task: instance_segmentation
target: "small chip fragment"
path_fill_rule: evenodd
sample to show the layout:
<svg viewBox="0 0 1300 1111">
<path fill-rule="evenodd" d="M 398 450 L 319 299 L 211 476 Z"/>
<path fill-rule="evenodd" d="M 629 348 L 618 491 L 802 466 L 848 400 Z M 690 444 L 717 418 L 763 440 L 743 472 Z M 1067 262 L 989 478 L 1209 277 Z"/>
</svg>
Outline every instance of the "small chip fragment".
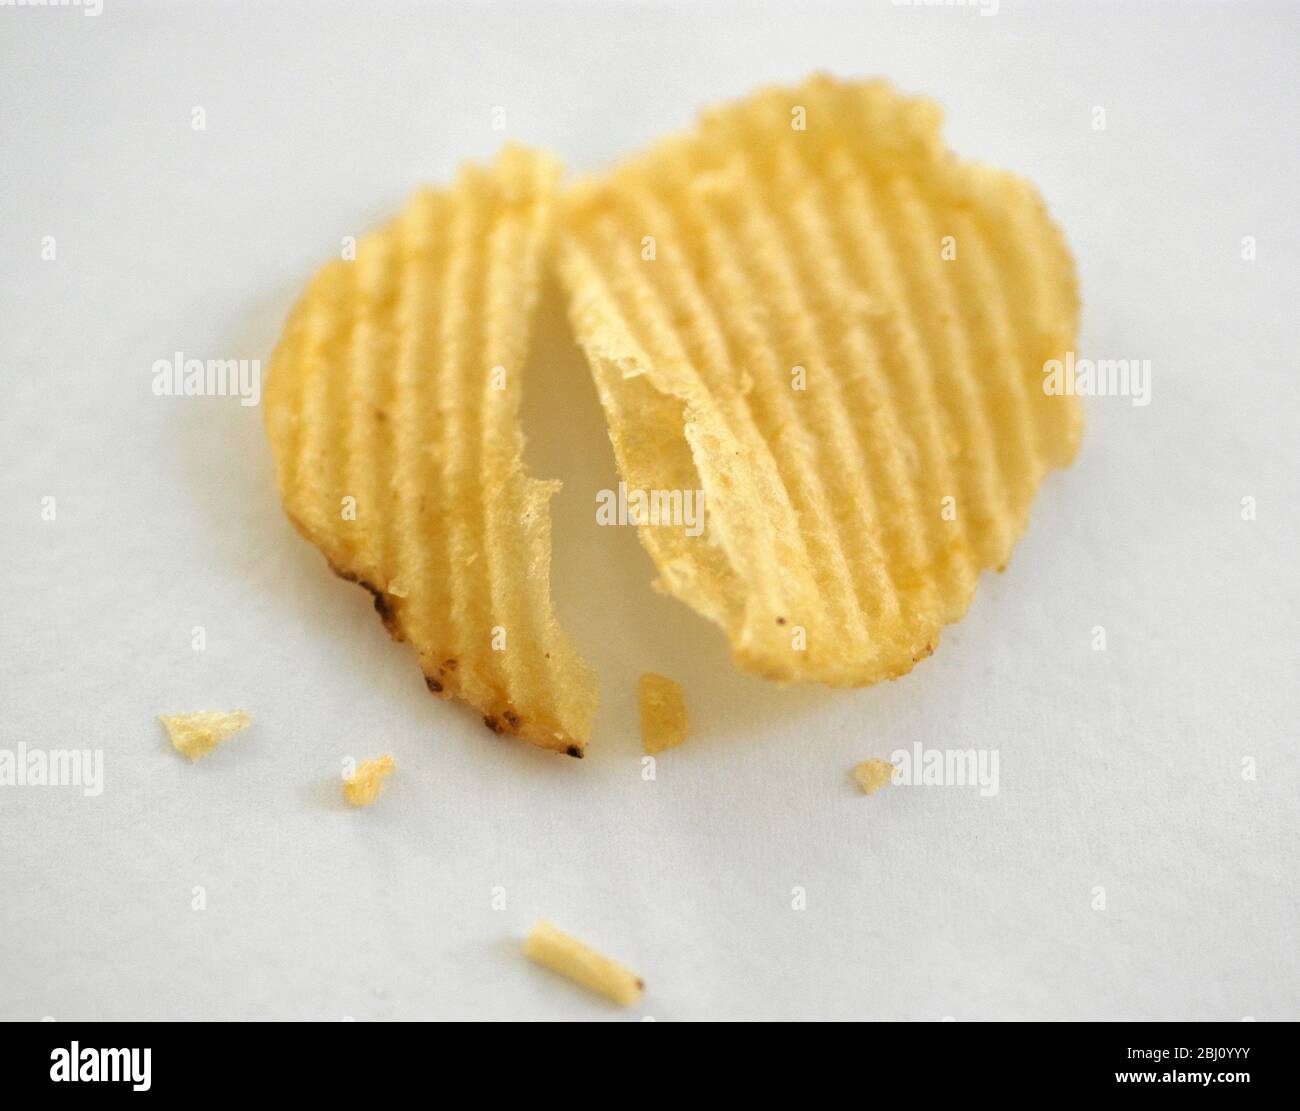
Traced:
<svg viewBox="0 0 1300 1111">
<path fill-rule="evenodd" d="M 857 765 L 854 770 L 854 778 L 865 794 L 870 795 L 892 783 L 894 774 L 896 770 L 893 764 L 883 759 L 873 758 Z"/>
<path fill-rule="evenodd" d="M 671 679 L 654 673 L 644 673 L 638 681 L 638 695 L 644 752 L 652 755 L 681 744 L 687 737 L 688 723 L 681 686 Z"/>
<path fill-rule="evenodd" d="M 579 941 L 543 920 L 538 920 L 525 943 L 524 953 L 530 959 L 624 1006 L 633 1006 L 639 1002 L 645 982 L 625 967 L 597 953 Z"/>
<path fill-rule="evenodd" d="M 376 759 L 363 761 L 356 769 L 352 775 L 344 780 L 344 794 L 347 802 L 354 807 L 363 807 L 372 804 L 380 794 L 385 780 L 392 774 L 396 766 L 395 758 L 386 753 Z"/>
<path fill-rule="evenodd" d="M 232 712 L 201 712 L 172 715 L 159 714 L 159 718 L 167 729 L 174 748 L 195 762 L 210 753 L 223 741 L 251 725 L 251 716 L 245 709 Z"/>
</svg>

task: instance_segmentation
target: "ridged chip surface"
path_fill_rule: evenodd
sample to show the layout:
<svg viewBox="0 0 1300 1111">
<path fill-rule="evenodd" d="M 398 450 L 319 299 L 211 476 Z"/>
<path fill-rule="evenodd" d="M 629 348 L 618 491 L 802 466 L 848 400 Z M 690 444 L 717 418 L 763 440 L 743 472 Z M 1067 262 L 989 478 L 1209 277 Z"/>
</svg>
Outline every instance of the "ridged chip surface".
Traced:
<svg viewBox="0 0 1300 1111">
<path fill-rule="evenodd" d="M 629 489 L 704 490 L 707 526 L 700 537 L 663 524 L 638 530 L 659 571 L 658 584 L 725 628 L 739 666 L 771 678 L 857 686 L 900 675 L 934 650 L 942 626 L 965 614 L 981 570 L 1005 566 L 1044 473 L 1072 461 L 1081 435 L 1078 400 L 1043 393 L 1043 364 L 1074 346 L 1079 306 L 1073 262 L 1034 187 L 1009 173 L 956 160 L 942 145 L 938 107 L 877 82 L 849 83 L 819 76 L 797 87 L 766 89 L 740 103 L 707 112 L 693 133 L 664 141 L 606 176 L 580 184 L 565 201 L 560 261 L 575 332 L 588 355 Z"/>
<path fill-rule="evenodd" d="M 475 706 L 490 728 L 572 756 L 583 755 L 596 705 L 596 679 L 558 626 L 551 604 L 549 499 L 560 483 L 536 481 L 526 473 L 518 414 L 529 325 L 538 298 L 539 268 L 551 226 L 559 166 L 545 156 L 511 146 L 491 168 L 467 166 L 452 189 L 419 191 L 399 218 L 358 242 L 355 261 L 332 261 L 317 274 L 293 311 L 269 369 L 264 407 L 284 505 L 295 526 L 323 552 L 335 572 L 368 588 L 390 633 L 413 644 L 430 690 Z"/>
</svg>

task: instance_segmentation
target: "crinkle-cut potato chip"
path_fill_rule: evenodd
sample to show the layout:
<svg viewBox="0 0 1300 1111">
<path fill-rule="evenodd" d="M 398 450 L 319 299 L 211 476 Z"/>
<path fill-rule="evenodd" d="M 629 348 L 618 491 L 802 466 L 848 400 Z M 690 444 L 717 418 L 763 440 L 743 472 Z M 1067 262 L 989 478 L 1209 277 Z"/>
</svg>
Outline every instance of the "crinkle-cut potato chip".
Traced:
<svg viewBox="0 0 1300 1111">
<path fill-rule="evenodd" d="M 563 203 L 560 267 L 576 334 L 589 359 L 629 489 L 705 491 L 706 529 L 694 538 L 683 527 L 643 526 L 638 532 L 660 571 L 657 585 L 724 627 L 739 667 L 773 679 L 861 685 L 902 675 L 934 650 L 942 626 L 965 614 L 981 569 L 1005 566 L 1044 473 L 1071 461 L 1082 435 L 1077 399 L 1043 392 L 1043 363 L 1073 347 L 1080 307 L 1073 261 L 1034 187 L 1007 172 L 957 160 L 943 146 L 937 105 L 899 94 L 883 82 L 845 82 L 819 75 L 796 87 L 770 88 L 705 114 L 694 132 L 665 140 L 607 175 L 579 183 Z"/>
<path fill-rule="evenodd" d="M 638 680 L 639 713 L 644 752 L 652 755 L 681 744 L 688 735 L 688 722 L 682 689 L 674 680 L 654 673 L 644 673 Z"/>
<path fill-rule="evenodd" d="M 361 762 L 352 774 L 344 780 L 343 789 L 346 802 L 355 807 L 364 807 L 373 803 L 378 797 L 386 779 L 395 771 L 396 763 L 391 754 L 384 754 L 377 758 Z"/>
<path fill-rule="evenodd" d="M 159 715 L 176 750 L 188 757 L 193 763 L 211 753 L 222 742 L 251 724 L 251 716 L 245 709 L 231 712 L 208 711 L 174 715 Z"/>
<path fill-rule="evenodd" d="M 588 740 L 597 697 L 595 676 L 559 628 L 551 604 L 549 499 L 560 484 L 531 479 L 522 460 L 524 441 L 518 414 L 529 325 L 538 298 L 540 259 L 550 232 L 560 166 L 547 156 L 508 146 L 492 167 L 465 166 L 451 190 L 420 190 L 398 218 L 358 242 L 354 261 L 332 261 L 316 275 L 291 315 L 270 366 L 264 406 L 282 499 L 293 524 L 322 551 L 336 573 L 369 589 L 389 633 L 414 645 L 430 691 L 470 703 L 494 732 L 514 734 L 542 747 L 580 757 Z"/>
</svg>

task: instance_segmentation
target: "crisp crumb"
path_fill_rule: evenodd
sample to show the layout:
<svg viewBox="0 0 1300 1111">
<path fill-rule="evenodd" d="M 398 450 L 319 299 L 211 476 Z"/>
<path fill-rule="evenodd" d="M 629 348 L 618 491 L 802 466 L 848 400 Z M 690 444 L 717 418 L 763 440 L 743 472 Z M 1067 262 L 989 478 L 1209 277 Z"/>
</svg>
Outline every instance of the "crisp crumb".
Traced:
<svg viewBox="0 0 1300 1111">
<path fill-rule="evenodd" d="M 363 807 L 371 804 L 378 798 L 385 780 L 394 772 L 396 765 L 394 758 L 387 753 L 376 759 L 363 761 L 356 769 L 352 776 L 344 780 L 343 790 L 346 801 L 354 807 Z"/>
<path fill-rule="evenodd" d="M 894 765 L 884 759 L 873 758 L 857 765 L 854 769 L 854 778 L 865 794 L 870 795 L 892 783 L 895 770 Z"/>
<path fill-rule="evenodd" d="M 675 681 L 655 673 L 644 673 L 638 681 L 638 695 L 643 748 L 646 753 L 652 755 L 681 744 L 687 738 L 689 726 L 681 687 Z"/>
<path fill-rule="evenodd" d="M 251 716 L 245 709 L 231 712 L 201 712 L 172 715 L 159 714 L 159 718 L 167 729 L 174 748 L 189 758 L 193 763 L 211 753 L 222 741 L 251 725 Z"/>
</svg>

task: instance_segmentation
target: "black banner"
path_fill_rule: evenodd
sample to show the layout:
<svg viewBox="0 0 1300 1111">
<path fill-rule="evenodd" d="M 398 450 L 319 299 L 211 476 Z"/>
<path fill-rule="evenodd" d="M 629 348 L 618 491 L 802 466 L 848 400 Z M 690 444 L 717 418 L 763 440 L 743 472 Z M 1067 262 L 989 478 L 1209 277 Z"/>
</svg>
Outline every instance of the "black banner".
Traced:
<svg viewBox="0 0 1300 1111">
<path fill-rule="evenodd" d="M 512 1039 L 491 1032 L 468 1056 L 444 1056 L 448 1032 L 425 1029 L 428 1024 L 343 1024 L 96 1023 L 7 1024 L 0 1039 L 0 1079 L 7 1097 L 43 1098 L 68 1090 L 92 1098 L 105 1095 L 219 1097 L 251 1094 L 341 1098 L 390 1097 L 412 1084 L 439 1085 L 458 1072 L 463 1081 L 487 1048 L 495 1062 L 483 1079 L 493 1088 L 526 1084 L 552 1092 L 565 1069 L 569 1090 L 594 1094 L 613 1071 L 628 1069 L 638 1089 L 654 1089 L 661 1078 L 679 1091 L 680 1071 L 656 1055 L 682 1047 L 647 1030 L 629 1041 L 601 1044 L 588 1034 L 576 1050 L 571 1033 L 555 1044 L 539 1029 Z M 869 1089 L 877 1079 L 928 1097 L 1007 1095 L 1073 1096 L 1114 1093 L 1126 1088 L 1181 1097 L 1203 1092 L 1219 1099 L 1284 1094 L 1293 1086 L 1295 1051 L 1293 1025 L 1238 1022 L 1217 1024 L 1004 1024 L 952 1023 L 884 1025 L 852 1035 L 854 1047 L 820 1042 L 814 1058 L 798 1031 L 749 1026 L 740 1079 L 797 1090 L 854 1077 Z M 690 1044 L 712 1073 L 737 1076 L 737 1058 L 723 1044 L 710 1051 L 695 1034 Z M 610 1058 L 605 1044 L 620 1052 Z"/>
</svg>

